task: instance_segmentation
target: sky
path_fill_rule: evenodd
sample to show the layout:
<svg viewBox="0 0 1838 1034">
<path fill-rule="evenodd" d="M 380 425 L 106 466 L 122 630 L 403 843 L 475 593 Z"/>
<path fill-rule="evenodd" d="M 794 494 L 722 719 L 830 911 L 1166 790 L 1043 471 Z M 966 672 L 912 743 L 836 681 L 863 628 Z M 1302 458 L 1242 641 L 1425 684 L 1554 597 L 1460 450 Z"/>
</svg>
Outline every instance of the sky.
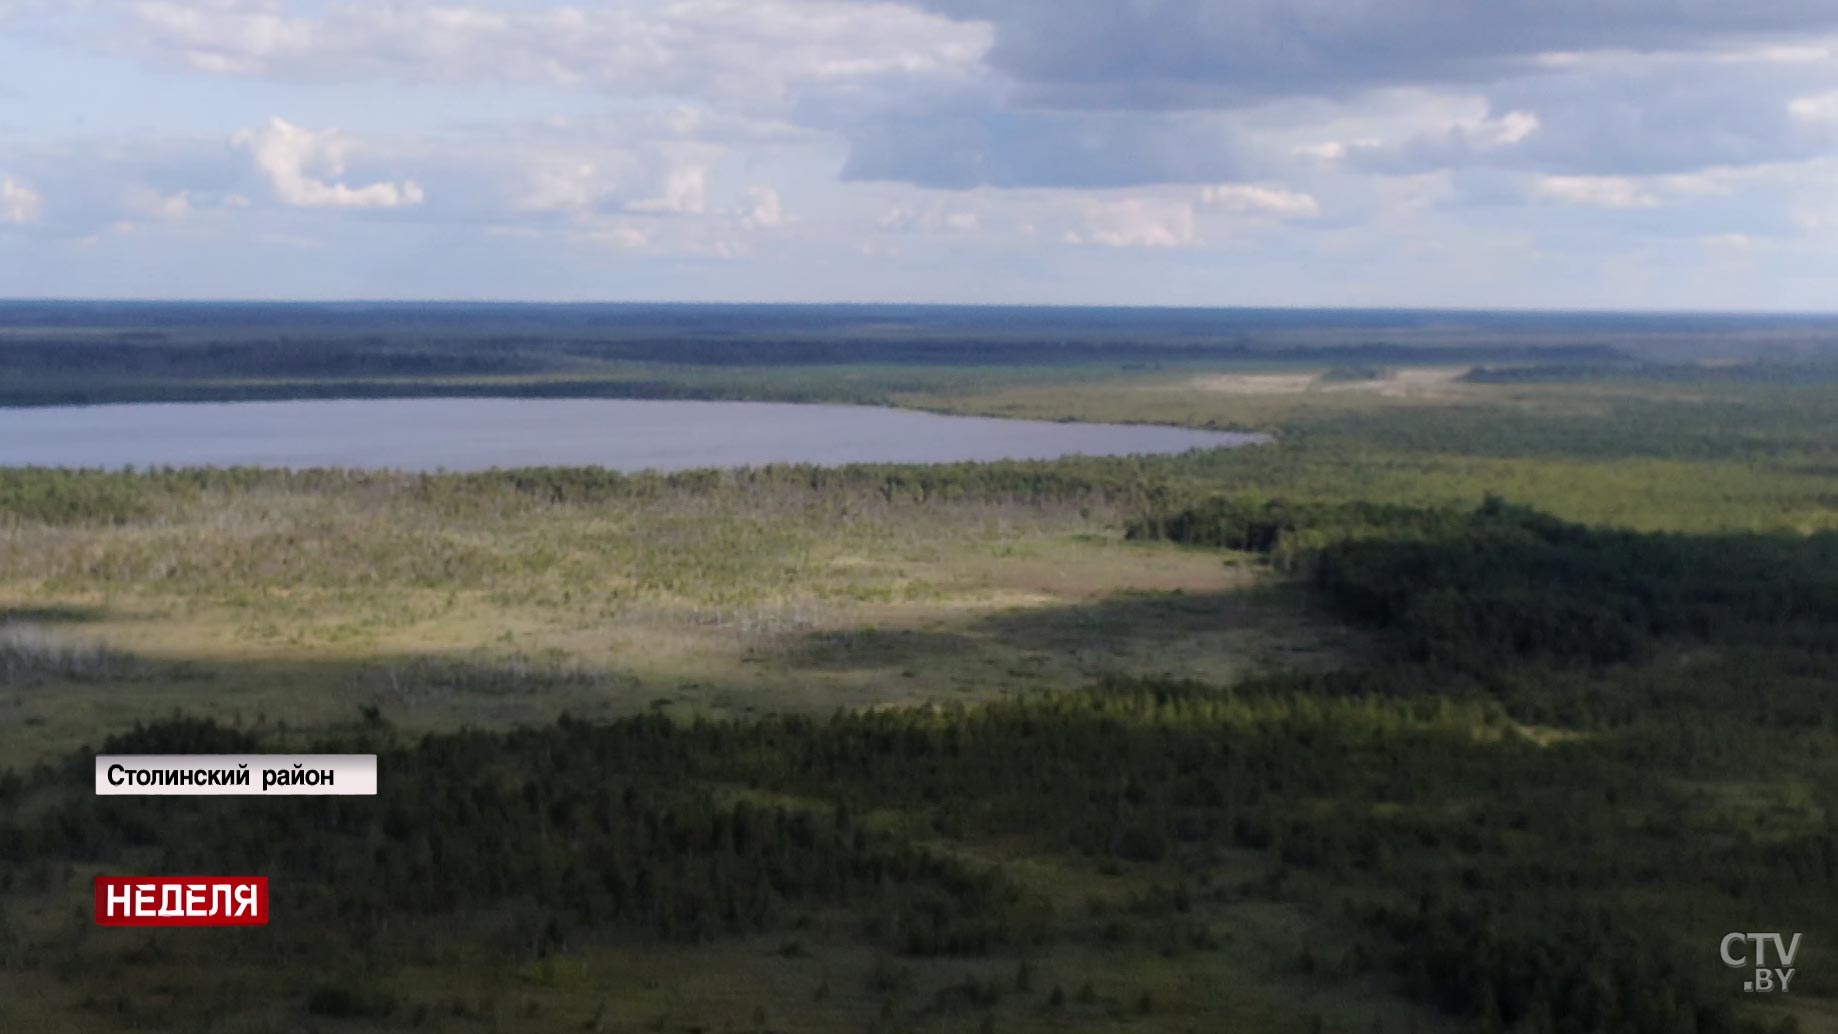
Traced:
<svg viewBox="0 0 1838 1034">
<path fill-rule="evenodd" d="M 761 301 L 1838 311 L 1838 2 L 1823 0 L 640 0 L 594 4 L 520 0 L 0 0 L 0 297 Z"/>
</svg>

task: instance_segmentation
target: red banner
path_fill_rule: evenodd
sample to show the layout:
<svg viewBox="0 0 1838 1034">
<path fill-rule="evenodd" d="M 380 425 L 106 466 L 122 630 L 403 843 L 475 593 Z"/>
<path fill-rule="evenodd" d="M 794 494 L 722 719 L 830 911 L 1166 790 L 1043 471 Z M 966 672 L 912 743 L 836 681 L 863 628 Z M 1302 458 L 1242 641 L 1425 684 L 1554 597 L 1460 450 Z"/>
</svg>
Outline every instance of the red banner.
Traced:
<svg viewBox="0 0 1838 1034">
<path fill-rule="evenodd" d="M 258 876 L 98 877 L 94 881 L 96 923 L 105 926 L 234 926 L 267 925 L 269 918 L 268 879 Z"/>
</svg>

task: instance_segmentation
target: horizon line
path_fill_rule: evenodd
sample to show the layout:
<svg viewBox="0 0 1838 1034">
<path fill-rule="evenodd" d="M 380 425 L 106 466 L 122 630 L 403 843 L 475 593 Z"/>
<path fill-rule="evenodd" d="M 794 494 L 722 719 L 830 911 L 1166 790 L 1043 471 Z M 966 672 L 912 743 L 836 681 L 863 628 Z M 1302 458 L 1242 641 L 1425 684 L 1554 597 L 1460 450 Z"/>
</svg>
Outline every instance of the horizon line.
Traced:
<svg viewBox="0 0 1838 1034">
<path fill-rule="evenodd" d="M 679 300 L 444 298 L 331 298 L 205 297 L 162 298 L 85 296 L 41 296 L 33 297 L 0 297 L 0 307 L 39 304 L 160 305 L 378 306 L 633 307 L 789 308 L 1027 309 L 1042 310 L 1091 311 L 1238 312 L 1452 314 L 1544 316 L 1638 316 L 1838 319 L 1838 309 L 1612 308 L 1519 306 L 1298 304 L 1159 304 L 1032 302 Z"/>
</svg>

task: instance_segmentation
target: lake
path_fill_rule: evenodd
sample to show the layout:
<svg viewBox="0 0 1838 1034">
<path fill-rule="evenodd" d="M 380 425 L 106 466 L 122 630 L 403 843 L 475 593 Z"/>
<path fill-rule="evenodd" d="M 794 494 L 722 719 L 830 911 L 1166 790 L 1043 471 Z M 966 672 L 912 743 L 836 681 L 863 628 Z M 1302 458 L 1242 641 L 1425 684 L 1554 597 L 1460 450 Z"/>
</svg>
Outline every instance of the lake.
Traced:
<svg viewBox="0 0 1838 1034">
<path fill-rule="evenodd" d="M 524 466 L 594 465 L 625 471 L 751 466 L 770 464 L 922 463 L 1175 453 L 1198 448 L 1241 446 L 1264 440 L 1262 436 L 1154 426 L 1085 424 L 948 416 L 868 406 L 735 402 L 576 399 L 385 399 L 217 403 L 167 403 L 0 409 L 0 464 L 74 467 L 179 466 L 347 467 L 461 471 Z"/>
</svg>

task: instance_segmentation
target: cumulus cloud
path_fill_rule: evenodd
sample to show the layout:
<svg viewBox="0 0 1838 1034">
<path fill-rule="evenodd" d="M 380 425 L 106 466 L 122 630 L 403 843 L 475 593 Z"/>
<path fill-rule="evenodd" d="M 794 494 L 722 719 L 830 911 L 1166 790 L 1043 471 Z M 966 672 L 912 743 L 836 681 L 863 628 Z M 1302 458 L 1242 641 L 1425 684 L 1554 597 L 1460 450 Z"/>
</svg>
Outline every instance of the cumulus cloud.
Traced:
<svg viewBox="0 0 1838 1034">
<path fill-rule="evenodd" d="M 881 230 L 894 233 L 963 234 L 977 233 L 984 228 L 984 218 L 977 212 L 966 208 L 942 204 L 935 201 L 923 204 L 896 204 L 886 209 L 875 221 Z"/>
<path fill-rule="evenodd" d="M 596 161 L 584 159 L 545 160 L 538 157 L 524 177 L 524 183 L 516 192 L 511 205 L 517 210 L 530 212 L 573 211 L 591 207 L 616 186 Z"/>
<path fill-rule="evenodd" d="M 1614 209 L 1651 208 L 1660 205 L 1660 199 L 1628 178 L 1619 177 L 1547 176 L 1540 179 L 1534 184 L 1532 193 L 1535 198 L 1565 204 Z"/>
<path fill-rule="evenodd" d="M 1535 111 L 1513 110 L 1496 117 L 1485 100 L 1479 100 L 1480 112 L 1448 118 L 1435 128 L 1418 131 L 1400 139 L 1369 138 L 1350 141 L 1329 141 L 1307 148 L 1301 153 L 1331 161 L 1347 161 L 1364 170 L 1380 172 L 1404 172 L 1513 159 L 1525 142 L 1544 128 L 1544 121 Z"/>
<path fill-rule="evenodd" d="M 1808 122 L 1819 123 L 1838 124 L 1838 90 L 1820 94 L 1793 98 L 1788 105 L 1788 111 L 1792 117 Z"/>
<path fill-rule="evenodd" d="M 644 231 L 624 223 L 612 223 L 592 226 L 579 233 L 580 238 L 588 243 L 607 246 L 624 250 L 641 250 L 650 246 L 650 238 Z"/>
<path fill-rule="evenodd" d="M 709 171 L 706 166 L 690 164 L 672 168 L 666 176 L 661 195 L 633 202 L 629 207 L 634 211 L 681 215 L 699 215 L 706 210 L 707 181 Z"/>
<path fill-rule="evenodd" d="M 1284 218 L 1312 218 L 1320 213 L 1320 203 L 1311 195 L 1281 188 L 1254 184 L 1222 184 L 1205 187 L 1201 196 L 1204 204 L 1235 212 L 1274 216 Z"/>
<path fill-rule="evenodd" d="M 1751 235 L 1736 233 L 1708 235 L 1702 238 L 1702 242 L 1708 247 L 1726 252 L 1734 252 L 1741 253 L 1753 250 L 1757 243 Z"/>
<path fill-rule="evenodd" d="M 126 200 L 127 209 L 142 218 L 162 220 L 179 220 L 193 215 L 194 209 L 190 192 L 183 189 L 171 194 L 163 194 L 156 190 L 138 186 L 129 190 Z M 226 199 L 226 208 L 232 206 Z"/>
<path fill-rule="evenodd" d="M 1084 225 L 1083 230 L 1068 231 L 1064 238 L 1070 244 L 1093 244 L 1117 248 L 1177 248 L 1194 244 L 1199 240 L 1194 206 L 1190 202 L 1151 198 L 1123 198 L 1114 200 L 1087 200 L 1081 203 Z"/>
<path fill-rule="evenodd" d="M 26 223 L 37 219 L 42 207 L 42 197 L 28 185 L 12 177 L 0 177 L 0 222 L 13 223 Z"/>
<path fill-rule="evenodd" d="M 1573 254 L 1646 236 L 1710 258 L 1750 239 L 1761 257 L 1830 239 L 1838 218 L 1830 188 L 1838 147 L 1838 10 L 1831 0 L 1547 0 L 893 0 L 192 0 L 0 0 L 24 46 L 79 48 L 148 101 L 83 137 L 59 136 L 82 106 L 53 83 L 23 83 L 21 94 L 57 108 L 9 138 L 0 204 L 9 249 L 135 224 L 142 239 L 261 241 L 302 230 L 361 247 L 417 249 L 463 267 L 467 233 L 499 246 L 552 250 L 590 263 L 683 255 L 745 260 L 758 248 L 822 262 L 872 253 L 963 271 L 982 257 L 1017 284 L 1061 262 L 1114 272 L 1125 296 L 1135 249 L 1208 250 L 1222 263 L 1269 245 L 1269 257 L 1331 270 L 1317 298 L 1399 281 L 1406 269 L 1445 269 L 1448 301 L 1476 255 Z M 245 107 L 197 102 L 200 79 L 258 79 L 262 105 L 297 118 L 253 126 Z M 959 280 L 898 278 L 920 294 L 996 290 L 996 280 L 958 273 Z M 133 135 L 142 111 L 178 110 L 163 134 Z M 824 284 L 871 275 L 847 261 Z M 1045 249 L 1042 262 L 1012 262 L 1017 249 Z M 1136 286 L 1155 298 L 1181 277 Z M 391 210 L 387 234 L 364 213 Z M 885 286 L 858 282 L 846 290 L 876 296 Z"/>
<path fill-rule="evenodd" d="M 462 205 L 472 217 L 483 218 L 505 209 L 517 215 L 572 219 L 593 213 L 640 212 L 656 215 L 692 216 L 709 214 L 709 184 L 715 177 L 746 175 L 743 164 L 808 160 L 821 149 L 810 133 L 777 121 L 740 118 L 694 106 L 665 110 L 620 111 L 587 116 L 476 124 L 391 140 L 391 153 L 401 155 L 430 196 L 429 206 L 447 215 Z"/>
<path fill-rule="evenodd" d="M 23 215 L 34 240 L 77 239 L 125 222 L 177 222 L 199 212 L 221 208 L 227 195 L 260 186 L 260 175 L 244 157 L 225 145 L 226 137 L 173 135 L 120 136 L 68 140 L 45 140 L 15 137 L 6 150 L 7 169 L 0 173 L 0 222 L 15 222 L 10 216 Z"/>
<path fill-rule="evenodd" d="M 419 205 L 425 200 L 422 188 L 413 180 L 373 183 L 359 187 L 319 178 L 344 176 L 351 143 L 335 130 L 310 130 L 274 116 L 265 128 L 237 133 L 233 143 L 249 151 L 257 167 L 267 177 L 277 199 L 286 205 L 304 207 L 385 208 Z"/>
<path fill-rule="evenodd" d="M 1566 0 L 1502 6 L 1492 0 L 910 0 L 705 0 L 587 5 L 478 0 L 373 4 L 336 0 L 144 0 L 118 8 L 112 45 L 154 64 L 212 74 L 313 82 L 542 85 L 629 98 L 696 97 L 727 113 L 772 111 L 847 143 L 844 179 L 949 188 L 1112 187 L 1284 177 L 1293 162 L 1340 163 L 1387 175 L 1488 164 L 1565 175 L 1627 175 L 1807 158 L 1829 151 L 1838 122 L 1819 115 L 1820 97 L 1834 88 L 1829 32 L 1838 32 L 1838 7 L 1825 0 L 1754 0 L 1734 5 L 1681 0 Z M 1360 111 L 1375 93 L 1410 92 L 1454 91 L 1480 105 L 1479 114 L 1404 136 L 1361 132 L 1297 142 L 1275 156 L 1250 145 L 1278 102 L 1323 97 L 1331 107 L 1286 115 L 1332 119 Z M 609 188 L 603 174 L 555 167 L 527 187 L 527 211 L 561 211 L 598 205 Z"/>
<path fill-rule="evenodd" d="M 744 221 L 747 228 L 760 229 L 772 229 L 782 226 L 786 220 L 781 197 L 776 189 L 766 186 L 753 186 L 748 189 L 749 208 Z"/>
<path fill-rule="evenodd" d="M 260 225 L 273 212 L 290 208 L 351 214 L 390 209 L 397 227 L 415 223 L 497 234 L 545 236 L 650 252 L 717 255 L 734 253 L 745 234 L 794 226 L 778 188 L 757 181 L 762 160 L 794 170 L 833 161 L 800 136 L 679 110 L 469 124 L 438 130 L 356 135 L 276 118 L 260 127 L 212 137 L 107 137 L 25 147 L 9 154 L 7 210 L 31 211 L 37 235 L 79 238 L 128 222 L 146 228 L 192 220 L 194 235 Z M 56 203 L 25 196 L 29 184 L 57 181 Z"/>
</svg>

